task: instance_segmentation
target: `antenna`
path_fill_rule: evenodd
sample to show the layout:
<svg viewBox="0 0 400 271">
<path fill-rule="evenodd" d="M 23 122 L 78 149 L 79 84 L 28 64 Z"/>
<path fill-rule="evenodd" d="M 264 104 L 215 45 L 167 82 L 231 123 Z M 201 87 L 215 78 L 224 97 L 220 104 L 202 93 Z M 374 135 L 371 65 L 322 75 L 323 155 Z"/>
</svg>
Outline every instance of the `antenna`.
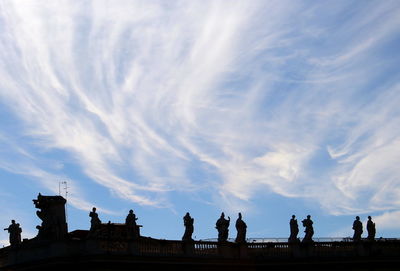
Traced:
<svg viewBox="0 0 400 271">
<path fill-rule="evenodd" d="M 67 200 L 68 196 L 68 188 L 69 188 L 67 184 L 67 181 L 60 181 L 59 184 L 59 194 L 61 197 L 61 188 L 62 184 L 63 186 L 62 190 L 63 189 L 65 193 L 65 198 L 67 202 L 66 203 L 66 219 L 68 222 L 68 198 Z"/>
</svg>

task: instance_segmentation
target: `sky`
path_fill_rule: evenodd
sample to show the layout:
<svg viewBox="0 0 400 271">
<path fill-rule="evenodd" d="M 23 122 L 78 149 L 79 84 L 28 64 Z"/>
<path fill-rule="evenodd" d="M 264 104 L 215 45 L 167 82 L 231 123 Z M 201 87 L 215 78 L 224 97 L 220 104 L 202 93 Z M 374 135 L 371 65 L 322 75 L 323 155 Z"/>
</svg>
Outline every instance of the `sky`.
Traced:
<svg viewBox="0 0 400 271">
<path fill-rule="evenodd" d="M 398 238 L 400 234 L 400 15 L 400 1 L 339 1 L 256 1 L 207 1 L 12 1 L 2 0 L 0 5 L 0 223 L 5 229 L 13 218 L 22 226 L 22 238 L 31 238 L 37 235 L 36 225 L 41 224 L 32 201 L 39 194 L 67 196 L 68 231 L 90 228 L 89 211 L 95 206 L 103 222 L 122 223 L 131 208 L 137 216 L 142 235 L 156 238 L 180 240 L 184 231 L 182 216 L 188 211 L 195 220 L 193 237 L 197 240 L 217 237 L 215 223 L 222 211 L 232 219 L 229 236 L 235 238 L 234 222 L 240 211 L 246 224 L 248 238 L 288 237 L 290 215 L 295 214 L 300 222 L 309 214 L 314 222 L 315 237 L 352 237 L 352 224 L 356 215 L 360 216 L 365 228 L 367 216 L 371 215 L 377 229 L 377 237 Z M 0 234 L 1 245 L 8 245 L 8 234 L 4 230 Z M 300 223 L 300 237 L 305 234 Z"/>
</svg>

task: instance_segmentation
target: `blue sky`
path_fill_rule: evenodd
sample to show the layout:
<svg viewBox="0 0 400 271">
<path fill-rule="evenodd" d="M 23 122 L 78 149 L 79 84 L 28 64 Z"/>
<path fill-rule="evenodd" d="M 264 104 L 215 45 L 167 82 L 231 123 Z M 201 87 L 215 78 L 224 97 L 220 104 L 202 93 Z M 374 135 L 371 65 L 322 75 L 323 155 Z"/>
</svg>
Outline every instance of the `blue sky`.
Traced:
<svg viewBox="0 0 400 271">
<path fill-rule="evenodd" d="M 195 238 L 216 238 L 215 222 L 222 210 L 234 220 L 241 211 L 247 224 L 249 237 L 289 237 L 289 217 L 295 213 L 300 221 L 309 213 L 314 221 L 316 237 L 352 236 L 351 224 L 357 214 L 364 222 L 369 214 L 377 224 L 377 237 L 399 237 L 400 227 L 400 53 L 400 2 L 393 1 L 251 1 L 0 1 L 0 224 L 6 227 L 13 218 L 22 225 L 24 239 L 36 236 L 35 226 L 40 223 L 31 200 L 40 192 L 47 195 L 59 194 L 59 182 L 68 182 L 68 230 L 89 229 L 89 210 L 96 205 L 101 221 L 123 222 L 130 208 L 139 216 L 143 236 L 180 240 L 184 231 L 182 217 L 188 210 L 195 219 Z M 0 238 L 7 245 L 8 235 L 2 231 Z M 231 225 L 230 237 L 237 234 Z"/>
</svg>

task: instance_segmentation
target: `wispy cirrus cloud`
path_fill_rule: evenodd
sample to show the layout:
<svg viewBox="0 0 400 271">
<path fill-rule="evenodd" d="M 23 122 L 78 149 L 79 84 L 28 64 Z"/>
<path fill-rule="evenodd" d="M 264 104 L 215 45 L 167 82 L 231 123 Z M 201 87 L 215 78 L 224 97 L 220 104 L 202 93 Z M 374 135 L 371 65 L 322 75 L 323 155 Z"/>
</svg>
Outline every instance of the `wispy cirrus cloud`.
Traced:
<svg viewBox="0 0 400 271">
<path fill-rule="evenodd" d="M 44 187 L 46 187 L 46 192 L 54 194 L 59 194 L 60 187 L 58 181 L 68 179 L 68 185 L 73 187 L 72 194 L 70 190 L 68 199 L 68 203 L 78 209 L 86 211 L 91 209 L 94 204 L 85 199 L 85 195 L 81 190 L 81 185 L 70 177 L 66 177 L 65 175 L 53 173 L 63 168 L 63 164 L 58 164 L 58 161 L 50 161 L 47 159 L 39 159 L 25 149 L 12 139 L 10 139 L 0 134 L 0 145 L 3 152 L 0 159 L 0 168 L 14 174 L 18 174 L 27 176 L 32 180 L 37 181 Z M 100 206 L 98 209 L 107 214 L 114 214 L 114 212 Z M 11 196 L 6 194 L 6 198 Z M 61 192 L 64 196 L 65 191 Z M 13 157 L 9 157 L 11 153 Z M 46 167 L 42 166 L 46 163 Z M 15 198 L 19 198 L 17 194 Z"/>
<path fill-rule="evenodd" d="M 145 205 L 169 205 L 168 196 L 177 191 L 192 192 L 216 188 L 213 192 L 226 200 L 251 201 L 254 195 L 266 189 L 287 197 L 303 197 L 313 199 L 333 214 L 399 209 L 399 174 L 396 163 L 399 159 L 399 73 L 383 48 L 394 46 L 391 37 L 398 36 L 398 3 L 389 1 L 384 3 L 369 2 L 364 8 L 351 8 L 344 2 L 335 2 L 329 10 L 321 5 L 310 6 L 306 3 L 235 1 L 227 6 L 225 1 L 195 2 L 125 2 L 111 5 L 106 2 L 73 3 L 69 2 L 46 3 L 38 1 L 21 4 L 14 2 L 2 2 L 0 49 L 0 94 L 3 102 L 24 124 L 21 133 L 36 143 L 39 149 L 61 150 L 72 155 L 84 174 L 97 184 L 105 187 L 121 198 Z M 37 164 L 39 170 L 55 174 L 55 170 Z M 26 146 L 35 157 L 45 155 Z M 345 16 L 350 9 L 353 16 Z"/>
</svg>

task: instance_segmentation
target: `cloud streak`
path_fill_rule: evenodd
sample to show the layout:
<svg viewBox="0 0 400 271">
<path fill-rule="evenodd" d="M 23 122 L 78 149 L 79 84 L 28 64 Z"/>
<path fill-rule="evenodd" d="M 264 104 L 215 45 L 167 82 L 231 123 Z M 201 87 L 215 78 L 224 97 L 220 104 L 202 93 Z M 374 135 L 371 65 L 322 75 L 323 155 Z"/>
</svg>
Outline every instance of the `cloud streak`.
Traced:
<svg viewBox="0 0 400 271">
<path fill-rule="evenodd" d="M 0 39 L 0 95 L 2 102 L 23 124 L 20 133 L 36 143 L 35 147 L 25 144 L 13 151 L 42 157 L 41 151 L 61 150 L 71 155 L 83 174 L 121 198 L 144 205 L 169 206 L 173 192 L 195 193 L 215 187 L 214 196 L 223 200 L 248 202 L 261 191 L 272 191 L 286 197 L 301 197 L 311 199 L 333 214 L 392 210 L 400 208 L 399 171 L 396 165 L 400 158 L 399 111 L 400 93 L 396 66 L 378 49 L 394 46 L 390 36 L 399 35 L 397 14 L 400 8 L 396 2 L 369 3 L 380 7 L 369 11 L 353 9 L 355 19 L 345 18 L 338 23 L 333 20 L 349 8 L 345 2 L 336 2 L 330 11 L 321 6 L 302 3 L 233 1 L 228 7 L 224 1 L 166 3 L 141 1 L 112 4 L 58 2 L 50 3 L 37 1 L 20 4 L 16 2 L 3 2 L 0 16 L 3 35 Z M 60 173 L 48 166 L 34 164 L 37 169 L 28 172 Z M 376 65 L 377 61 L 386 68 L 384 74 Z M 89 204 L 76 203 L 87 209 Z"/>
</svg>

